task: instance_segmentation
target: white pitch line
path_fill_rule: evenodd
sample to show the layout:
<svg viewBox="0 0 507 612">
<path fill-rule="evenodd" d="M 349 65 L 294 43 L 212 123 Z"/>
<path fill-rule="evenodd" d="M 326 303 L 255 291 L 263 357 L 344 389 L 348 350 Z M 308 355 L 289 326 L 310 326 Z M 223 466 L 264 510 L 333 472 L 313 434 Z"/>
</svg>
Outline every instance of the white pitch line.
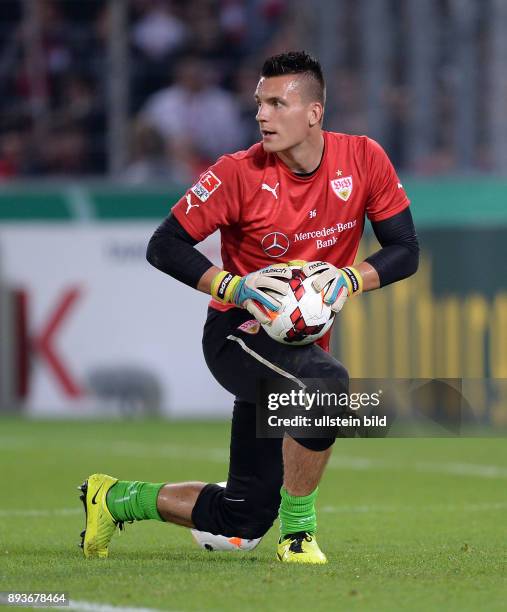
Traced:
<svg viewBox="0 0 507 612">
<path fill-rule="evenodd" d="M 486 478 L 492 478 L 507 479 L 507 469 L 501 466 L 460 463 L 446 463 L 418 462 L 414 464 L 399 464 L 377 459 L 373 459 L 366 457 L 354 457 L 333 455 L 327 465 L 332 469 L 348 469 L 361 471 L 368 470 L 399 470 L 403 471 L 410 469 L 420 472 L 439 473 Z M 198 459 L 205 459 L 212 462 L 223 463 L 228 460 L 228 452 L 224 449 L 217 448 L 205 449 L 186 446 L 151 447 L 142 443 L 118 442 L 108 447 L 109 452 L 120 455 L 143 457 L 157 455 L 155 456 L 179 458 L 189 455 Z"/>
<path fill-rule="evenodd" d="M 33 518 L 57 516 L 61 516 L 81 514 L 83 513 L 83 508 L 74 508 L 48 509 L 15 509 L 11 510 L 7 509 L 0 509 L 0 518 L 18 517 L 25 518 Z"/>
<path fill-rule="evenodd" d="M 361 457 L 356 457 L 342 456 L 333 454 L 328 463 L 328 467 L 332 469 L 350 469 L 362 471 L 362 470 L 381 469 L 387 469 L 392 466 L 380 459 L 373 460 L 369 458 Z"/>
<path fill-rule="evenodd" d="M 228 451 L 224 448 L 214 448 L 204 449 L 200 447 L 196 447 L 181 445 L 171 445 L 159 447 L 156 446 L 152 447 L 143 443 L 129 442 L 118 442 L 108 445 L 107 450 L 112 453 L 123 456 L 136 456 L 142 458 L 146 458 L 154 456 L 180 459 L 187 456 L 191 458 L 200 459 L 221 463 L 228 461 L 229 455 Z"/>
<path fill-rule="evenodd" d="M 464 476 L 495 479 L 507 479 L 507 468 L 502 466 L 453 462 L 431 462 L 401 463 L 399 464 L 378 459 L 373 460 L 369 458 L 339 456 L 333 455 L 328 463 L 328 467 L 332 469 L 349 469 L 361 471 L 365 470 L 396 471 L 405 471 L 412 470 L 423 473 L 433 473 L 450 474 L 460 476 Z"/>
<path fill-rule="evenodd" d="M 68 608 L 75 610 L 86 612 L 163 612 L 162 610 L 154 608 L 138 607 L 129 607 L 117 606 L 109 604 L 96 603 L 84 601 L 70 600 Z M 177 612 L 173 610 L 168 612 Z"/>
<path fill-rule="evenodd" d="M 318 509 L 321 513 L 349 513 L 353 514 L 387 512 L 385 513 L 412 512 L 420 510 L 429 511 L 462 512 L 482 512 L 502 510 L 507 509 L 507 502 L 492 502 L 490 503 L 485 503 L 469 504 L 471 503 L 457 504 L 423 505 L 413 506 L 366 505 L 352 506 L 324 506 Z"/>
<path fill-rule="evenodd" d="M 381 459 L 366 457 L 354 457 L 334 454 L 327 465 L 331 469 L 339 469 L 363 471 L 413 471 L 421 473 L 437 473 L 450 475 L 503 480 L 507 479 L 507 466 L 453 462 L 417 462 L 413 463 L 388 461 Z M 152 445 L 135 442 L 116 442 L 107 446 L 107 453 L 120 456 L 147 458 L 157 457 L 180 460 L 185 457 L 199 459 L 226 465 L 228 460 L 228 450 L 216 447 L 207 449 L 190 445 Z M 82 449 L 90 450 L 94 448 L 102 449 L 104 445 L 87 443 L 82 445 Z M 6 447 L 17 448 L 23 446 L 19 441 L 11 441 Z M 72 449 L 81 448 L 80 443 L 72 443 Z M 66 444 L 59 444 L 58 448 L 67 448 Z M 0 436 L 0 449 L 2 446 L 2 440 Z"/>
<path fill-rule="evenodd" d="M 70 609 L 85 612 L 178 612 L 174 610 L 163 610 L 155 608 L 119 606 L 108 604 L 99 603 L 75 600 L 69 600 L 68 605 L 63 608 L 66 609 Z M 23 606 L 33 609 L 43 607 L 47 609 L 60 609 L 64 606 L 47 606 L 49 605 L 39 606 Z M 4 603 L 1 599 L 0 603 Z"/>
<path fill-rule="evenodd" d="M 418 462 L 414 464 L 406 463 L 400 464 L 378 459 L 372 459 L 368 457 L 355 457 L 332 455 L 328 465 L 330 469 L 348 469 L 361 471 L 374 470 L 388 471 L 393 470 L 405 471 L 412 469 L 418 472 L 438 473 L 485 478 L 507 479 L 507 468 L 501 466 L 450 462 Z M 217 448 L 205 449 L 188 446 L 182 446 L 152 447 L 142 443 L 118 442 L 109 446 L 108 450 L 114 454 L 140 457 L 155 456 L 181 459 L 182 455 L 219 463 L 228 462 L 228 452 L 224 449 Z"/>
<path fill-rule="evenodd" d="M 25 608 L 36 609 L 44 608 L 49 609 L 70 609 L 85 612 L 179 612 L 174 610 L 140 607 L 124 606 L 78 600 L 74 600 L 70 599 L 67 606 L 35 605 L 24 606 Z M 4 598 L 0 598 L 0 604 L 7 603 Z"/>
<path fill-rule="evenodd" d="M 403 511 L 413 511 L 418 509 L 452 511 L 463 511 L 476 512 L 499 510 L 507 509 L 507 502 L 488 502 L 473 504 L 468 503 L 462 504 L 448 504 L 419 506 L 415 507 L 407 506 L 379 505 L 337 506 L 333 506 L 329 505 L 320 507 L 320 511 L 326 513 L 357 513 L 384 512 L 391 513 Z M 50 509 L 46 510 L 36 509 L 29 510 L 23 509 L 16 509 L 10 510 L 4 509 L 0 509 L 0 518 L 18 517 L 25 518 L 43 518 L 55 516 L 69 516 L 83 514 L 83 508 L 62 508 L 60 509 Z"/>
<path fill-rule="evenodd" d="M 400 510 L 400 508 L 393 506 L 371 506 L 367 505 L 353 506 L 331 506 L 327 506 L 319 507 L 318 510 L 319 512 L 328 513 L 348 513 L 357 514 L 375 512 L 396 512 Z"/>
<path fill-rule="evenodd" d="M 445 463 L 421 462 L 415 464 L 415 470 L 425 472 L 444 472 L 448 474 L 468 476 L 476 476 L 484 478 L 498 478 L 503 479 L 507 478 L 507 468 L 493 465 L 473 464 L 454 462 Z"/>
</svg>

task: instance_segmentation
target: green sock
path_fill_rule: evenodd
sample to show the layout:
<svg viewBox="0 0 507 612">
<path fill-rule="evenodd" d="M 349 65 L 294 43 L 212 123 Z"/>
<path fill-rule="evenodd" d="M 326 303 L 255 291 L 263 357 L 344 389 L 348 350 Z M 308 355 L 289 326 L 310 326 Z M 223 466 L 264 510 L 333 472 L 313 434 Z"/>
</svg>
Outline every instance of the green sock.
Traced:
<svg viewBox="0 0 507 612">
<path fill-rule="evenodd" d="M 289 495 L 284 487 L 281 488 L 281 503 L 279 511 L 280 525 L 280 530 L 282 538 L 289 534 L 305 531 L 311 533 L 315 533 L 317 526 L 316 512 L 314 504 L 318 491 L 318 486 L 313 492 L 306 496 L 295 496 Z"/>
<path fill-rule="evenodd" d="M 153 483 L 134 481 L 118 481 L 109 490 L 106 497 L 106 504 L 114 519 L 118 521 L 129 521 L 150 519 L 163 520 L 157 510 L 157 500 L 158 494 L 161 488 L 166 483 Z"/>
</svg>

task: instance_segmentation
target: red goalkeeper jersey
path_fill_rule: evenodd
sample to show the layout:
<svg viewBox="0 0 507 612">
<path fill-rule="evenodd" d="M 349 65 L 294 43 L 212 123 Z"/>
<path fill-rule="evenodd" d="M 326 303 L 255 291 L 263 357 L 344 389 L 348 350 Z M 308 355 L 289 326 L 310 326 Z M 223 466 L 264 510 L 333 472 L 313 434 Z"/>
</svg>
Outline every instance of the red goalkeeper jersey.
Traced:
<svg viewBox="0 0 507 612">
<path fill-rule="evenodd" d="M 325 143 L 323 157 L 317 171 L 307 176 L 296 175 L 274 154 L 265 152 L 260 142 L 246 151 L 225 155 L 206 171 L 173 208 L 173 214 L 191 236 L 199 242 L 218 229 L 221 233 L 221 252 L 224 269 L 241 276 L 277 262 L 323 260 L 340 267 L 353 264 L 363 231 L 366 216 L 372 221 L 381 221 L 398 213 L 409 205 L 409 201 L 391 163 L 383 149 L 374 141 L 365 137 L 323 131 Z M 211 305 L 220 310 L 231 308 L 212 299 Z"/>
</svg>

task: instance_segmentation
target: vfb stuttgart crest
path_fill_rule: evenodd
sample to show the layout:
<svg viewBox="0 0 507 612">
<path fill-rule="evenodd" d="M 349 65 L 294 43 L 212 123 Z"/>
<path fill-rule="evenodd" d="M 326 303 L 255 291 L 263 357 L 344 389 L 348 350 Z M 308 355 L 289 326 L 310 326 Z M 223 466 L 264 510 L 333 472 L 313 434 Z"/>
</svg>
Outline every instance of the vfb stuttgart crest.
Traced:
<svg viewBox="0 0 507 612">
<path fill-rule="evenodd" d="M 352 192 L 353 187 L 353 183 L 352 176 L 348 176 L 346 177 L 342 177 L 335 179 L 331 180 L 331 185 L 335 193 L 341 200 L 346 201 L 348 200 Z"/>
</svg>

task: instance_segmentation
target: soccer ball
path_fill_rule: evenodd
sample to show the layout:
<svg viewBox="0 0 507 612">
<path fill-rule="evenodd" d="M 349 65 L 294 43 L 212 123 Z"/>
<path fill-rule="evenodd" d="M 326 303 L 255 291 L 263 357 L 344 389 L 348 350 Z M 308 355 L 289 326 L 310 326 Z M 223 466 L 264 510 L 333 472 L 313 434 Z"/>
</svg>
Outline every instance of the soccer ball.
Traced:
<svg viewBox="0 0 507 612">
<path fill-rule="evenodd" d="M 200 547 L 209 551 L 251 551 L 258 545 L 262 538 L 252 539 L 246 539 L 238 537 L 228 537 L 220 535 L 216 535 L 209 533 L 192 529 L 191 532 L 194 539 Z"/>
<path fill-rule="evenodd" d="M 324 303 L 323 298 L 324 292 L 316 292 L 312 286 L 312 278 L 305 275 L 300 266 L 291 266 L 292 278 L 288 282 L 290 289 L 286 296 L 281 297 L 277 294 L 271 294 L 282 303 L 279 311 L 275 312 L 265 309 L 271 321 L 261 325 L 270 337 L 279 342 L 291 345 L 304 345 L 314 342 L 323 336 L 332 326 L 335 314 L 328 305 Z"/>
<path fill-rule="evenodd" d="M 216 535 L 206 532 L 200 531 L 195 529 L 191 529 L 191 533 L 195 541 L 200 547 L 209 551 L 251 551 L 258 545 L 262 538 L 250 539 L 246 539 L 238 537 L 229 537 L 220 535 Z M 225 488 L 226 484 L 225 482 L 216 483 Z"/>
</svg>

